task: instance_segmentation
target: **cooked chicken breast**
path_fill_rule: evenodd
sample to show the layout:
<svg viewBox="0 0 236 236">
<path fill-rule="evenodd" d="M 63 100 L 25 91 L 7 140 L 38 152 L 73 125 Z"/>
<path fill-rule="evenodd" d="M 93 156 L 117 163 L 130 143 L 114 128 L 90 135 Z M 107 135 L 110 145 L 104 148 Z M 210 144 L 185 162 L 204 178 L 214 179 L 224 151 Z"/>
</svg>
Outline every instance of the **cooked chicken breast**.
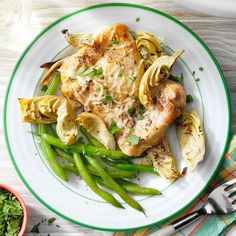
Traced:
<svg viewBox="0 0 236 236">
<path fill-rule="evenodd" d="M 61 90 L 65 97 L 77 101 L 83 105 L 85 111 L 89 111 L 101 117 L 105 122 L 108 127 L 114 121 L 120 130 L 115 136 L 121 150 L 126 154 L 132 156 L 139 156 L 148 148 L 156 145 L 161 140 L 167 127 L 178 117 L 185 106 L 186 97 L 182 86 L 166 78 L 158 83 L 158 87 L 154 89 L 155 93 L 153 97 L 153 104 L 144 108 L 139 99 L 139 87 L 144 71 L 144 64 L 137 49 L 135 41 L 129 31 L 128 26 L 121 24 L 116 24 L 106 28 L 88 40 L 83 39 L 83 43 L 79 44 L 73 37 L 73 44 L 78 50 L 75 54 L 57 62 L 48 72 L 42 82 L 42 84 L 46 84 L 53 69 L 58 67 L 61 74 L 62 86 Z"/>
<path fill-rule="evenodd" d="M 145 109 L 142 120 L 134 120 L 135 125 L 133 127 L 133 131 L 127 128 L 122 130 L 117 136 L 117 140 L 118 144 L 121 149 L 125 154 L 130 155 L 140 156 L 145 150 L 149 148 L 157 145 L 162 138 L 165 132 L 168 127 L 181 113 L 185 107 L 186 101 L 185 93 L 181 85 L 173 81 L 169 80 L 164 80 L 160 85 L 155 98 L 156 103 L 152 105 Z M 138 144 L 134 145 L 130 145 L 126 138 L 133 133 L 140 139 Z"/>
</svg>

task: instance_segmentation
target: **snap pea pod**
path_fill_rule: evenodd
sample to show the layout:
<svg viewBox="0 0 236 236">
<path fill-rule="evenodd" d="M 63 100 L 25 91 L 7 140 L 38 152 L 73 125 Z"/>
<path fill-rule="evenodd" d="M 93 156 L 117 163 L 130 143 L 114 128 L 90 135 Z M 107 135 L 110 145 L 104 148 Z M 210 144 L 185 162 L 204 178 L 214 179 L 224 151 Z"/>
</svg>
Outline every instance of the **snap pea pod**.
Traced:
<svg viewBox="0 0 236 236">
<path fill-rule="evenodd" d="M 96 147 L 100 147 L 105 148 L 103 144 L 102 144 L 95 138 L 82 126 L 80 126 L 80 130 L 82 133 L 87 139 L 90 144 Z"/>
<path fill-rule="evenodd" d="M 140 195 L 158 195 L 162 193 L 158 190 L 154 188 L 151 188 L 140 186 L 137 184 L 121 179 L 116 179 L 116 182 L 122 186 L 128 193 Z M 112 189 L 104 180 L 97 176 L 95 176 L 95 181 L 96 179 L 97 183 L 109 189 Z"/>
<path fill-rule="evenodd" d="M 129 196 L 123 188 L 115 181 L 103 167 L 96 157 L 92 157 L 86 156 L 85 157 L 88 161 L 97 171 L 105 182 L 121 197 L 127 204 L 135 209 L 144 213 L 145 215 L 145 213 L 141 205 L 130 196 Z"/>
<path fill-rule="evenodd" d="M 130 158 L 124 154 L 120 151 L 114 150 L 109 150 L 105 148 L 100 147 L 96 147 L 89 145 L 78 143 L 70 145 L 67 145 L 62 142 L 59 138 L 56 138 L 51 135 L 47 134 L 42 134 L 41 137 L 49 144 L 62 149 L 66 149 L 72 152 L 80 153 L 84 155 L 86 155 L 100 157 L 104 158 L 105 157 L 112 159 L 115 159 Z"/>
<path fill-rule="evenodd" d="M 40 142 L 43 153 L 49 165 L 55 174 L 62 179 L 66 181 L 68 180 L 68 178 L 66 174 L 58 162 L 55 156 L 54 152 L 52 148 L 44 139 L 40 138 L 41 140 L 41 142 Z M 46 132 L 46 125 L 44 124 L 39 124 L 38 129 L 38 131 L 39 135 Z"/>
<path fill-rule="evenodd" d="M 123 171 L 117 170 L 108 170 L 108 174 L 109 173 L 111 177 L 116 178 L 123 178 L 132 179 L 136 177 L 136 173 L 132 172 Z M 62 164 L 61 166 L 63 170 L 76 174 L 79 174 L 78 170 L 75 167 L 75 166 L 68 164 Z M 87 168 L 89 172 L 90 173 L 94 175 L 100 176 L 98 172 L 90 165 L 86 165 Z"/>
<path fill-rule="evenodd" d="M 119 163 L 105 159 L 104 158 L 104 162 L 110 166 L 111 166 L 117 169 L 128 170 L 134 170 L 144 172 L 148 172 L 154 174 L 159 175 L 157 171 L 154 170 L 153 166 L 140 164 L 130 163 Z"/>
<path fill-rule="evenodd" d="M 81 157 L 80 154 L 76 153 L 74 153 L 73 156 L 75 163 L 80 175 L 83 179 L 88 185 L 91 189 L 93 191 L 97 194 L 102 198 L 113 205 L 119 208 L 123 208 L 123 206 L 109 193 L 99 188 L 91 175 L 86 168 L 86 167 L 83 162 Z"/>
</svg>

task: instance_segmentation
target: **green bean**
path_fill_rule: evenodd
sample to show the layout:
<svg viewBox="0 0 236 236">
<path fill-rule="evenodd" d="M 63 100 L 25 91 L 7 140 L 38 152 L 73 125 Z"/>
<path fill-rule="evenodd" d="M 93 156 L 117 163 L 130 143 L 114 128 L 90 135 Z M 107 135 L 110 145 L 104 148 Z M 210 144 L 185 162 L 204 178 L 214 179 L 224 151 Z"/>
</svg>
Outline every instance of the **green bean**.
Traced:
<svg viewBox="0 0 236 236">
<path fill-rule="evenodd" d="M 135 183 L 133 183 L 129 181 L 121 179 L 117 179 L 117 182 L 128 192 L 133 194 L 150 195 L 161 195 L 161 192 L 158 190 L 154 188 L 152 188 L 141 186 Z"/>
<path fill-rule="evenodd" d="M 136 173 L 132 172 L 112 170 L 108 170 L 108 173 L 112 176 L 110 177 L 117 178 L 123 178 L 132 179 L 136 177 Z M 75 167 L 75 166 L 68 164 L 63 164 L 61 165 L 63 170 L 71 172 L 75 174 L 79 174 L 79 173 Z M 86 165 L 87 168 L 89 172 L 90 173 L 94 175 L 100 176 L 98 172 L 90 165 Z"/>
<path fill-rule="evenodd" d="M 54 148 L 56 152 L 58 155 L 72 164 L 75 165 L 73 157 L 68 153 L 64 151 L 63 150 L 58 148 Z"/>
<path fill-rule="evenodd" d="M 48 143 L 54 146 L 64 149 L 66 149 L 73 152 L 80 153 L 84 155 L 87 154 L 85 155 L 100 157 L 104 158 L 105 157 L 112 159 L 117 159 L 128 158 L 128 156 L 127 156 L 120 151 L 114 150 L 109 150 L 105 148 L 91 146 L 89 145 L 78 143 L 70 145 L 67 145 L 62 142 L 59 138 L 56 138 L 51 135 L 47 134 L 42 134 L 42 136 L 41 137 Z"/>
<path fill-rule="evenodd" d="M 103 167 L 96 157 L 93 157 L 85 156 L 89 163 L 95 168 L 102 178 L 117 194 L 129 205 L 135 209 L 144 213 L 145 214 L 143 209 L 141 205 L 125 192 L 125 190 L 114 180 L 112 178 Z"/>
<path fill-rule="evenodd" d="M 81 131 L 87 139 L 92 146 L 99 147 L 104 147 L 104 145 L 102 144 L 87 131 L 84 127 L 80 126 L 80 129 Z M 129 163 L 131 162 L 127 159 L 125 159 L 121 160 L 123 159 L 119 160 L 119 162 L 125 163 Z"/>
<path fill-rule="evenodd" d="M 114 178 L 123 178 L 132 179 L 137 177 L 137 173 L 133 171 L 117 170 L 110 169 L 106 171 Z M 92 171 L 97 174 L 96 175 L 100 176 L 96 169 L 91 165 L 88 165 L 88 169 L 92 172 Z"/>
<path fill-rule="evenodd" d="M 128 170 L 135 170 L 145 172 L 147 172 L 158 175 L 158 172 L 154 170 L 153 166 L 140 164 L 130 163 L 119 163 L 112 161 L 106 159 L 106 161 L 104 158 L 104 162 L 109 165 L 117 169 Z"/>
<path fill-rule="evenodd" d="M 161 194 L 159 190 L 152 188 L 151 188 L 140 186 L 137 184 L 121 179 L 116 179 L 116 182 L 122 186 L 128 193 L 140 195 L 157 195 Z M 96 179 L 97 183 L 109 189 L 112 189 L 104 180 L 97 176 L 95 176 L 95 181 Z"/>
<path fill-rule="evenodd" d="M 49 125 L 51 132 L 52 133 L 54 137 L 58 137 L 56 129 L 56 123 L 53 123 Z"/>
<path fill-rule="evenodd" d="M 59 73 L 56 73 L 53 78 L 51 82 L 48 86 L 47 91 L 46 89 L 45 95 L 51 95 L 55 94 L 61 81 L 61 77 Z"/>
<path fill-rule="evenodd" d="M 69 171 L 67 172 L 73 173 L 77 175 L 81 175 L 80 174 L 78 170 L 74 165 L 68 164 L 62 164 L 61 166 L 64 171 Z"/>
<path fill-rule="evenodd" d="M 68 180 L 68 178 L 66 174 L 62 168 L 61 167 L 56 158 L 52 148 L 43 138 L 39 138 L 41 139 L 41 142 L 40 142 L 43 153 L 49 165 L 55 174 L 62 179 L 66 181 Z M 46 125 L 44 124 L 39 124 L 38 128 L 38 132 L 39 134 L 40 135 L 46 132 Z"/>
<path fill-rule="evenodd" d="M 54 152 L 52 148 L 41 136 L 47 132 L 45 124 L 39 124 L 38 127 L 38 133 L 40 137 L 41 142 L 40 142 L 43 153 L 49 165 L 55 174 L 62 179 L 66 181 L 68 180 L 68 178 L 66 174 L 63 169 L 62 169 L 55 156 Z M 57 73 L 53 78 L 47 89 L 45 93 L 46 95 L 50 95 L 55 94 L 56 91 L 61 80 L 60 76 L 61 75 Z"/>
<path fill-rule="evenodd" d="M 96 147 L 101 147 L 105 148 L 103 144 L 102 144 L 95 138 L 82 126 L 80 126 L 80 130 L 82 133 L 87 139 L 89 143 L 90 144 Z"/>
<path fill-rule="evenodd" d="M 93 191 L 105 200 L 115 206 L 121 208 L 123 208 L 123 206 L 109 193 L 99 188 L 94 180 L 91 175 L 86 168 L 81 158 L 80 154 L 76 153 L 74 153 L 73 156 L 76 166 L 80 174 L 80 175 L 83 179 Z"/>
<path fill-rule="evenodd" d="M 137 177 L 137 173 L 135 171 L 117 170 L 108 170 L 109 173 L 112 177 L 117 178 L 129 178 L 129 179 Z M 59 148 L 54 148 L 58 155 L 66 160 L 73 165 L 75 165 L 73 157 L 68 153 Z M 98 175 L 98 174 L 95 168 L 94 168 L 90 165 L 86 165 L 90 173 L 92 173 Z"/>
<path fill-rule="evenodd" d="M 117 170 L 112 169 L 113 170 L 108 170 L 109 173 L 112 177 L 117 178 L 126 178 L 131 179 L 137 177 L 137 175 L 136 171 Z M 58 155 L 66 160 L 70 163 L 74 165 L 75 165 L 73 157 L 68 153 L 59 148 L 54 148 Z M 90 173 L 92 173 L 98 175 L 98 174 L 95 168 L 90 165 L 86 165 Z"/>
</svg>

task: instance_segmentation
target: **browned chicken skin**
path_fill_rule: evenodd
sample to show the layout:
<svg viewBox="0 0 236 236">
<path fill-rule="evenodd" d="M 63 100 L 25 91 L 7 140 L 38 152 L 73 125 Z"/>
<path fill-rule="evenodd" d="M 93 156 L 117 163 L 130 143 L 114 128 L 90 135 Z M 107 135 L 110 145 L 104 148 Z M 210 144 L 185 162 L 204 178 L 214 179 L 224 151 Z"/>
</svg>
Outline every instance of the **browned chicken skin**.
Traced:
<svg viewBox="0 0 236 236">
<path fill-rule="evenodd" d="M 77 53 L 58 62 L 54 69 L 58 66 L 61 74 L 62 86 L 61 90 L 65 97 L 80 102 L 84 107 L 84 111 L 89 111 L 100 116 L 105 122 L 108 127 L 114 119 L 121 131 L 115 137 L 120 148 L 125 154 L 132 156 L 139 156 L 147 149 L 158 144 L 168 127 L 181 113 L 185 106 L 186 98 L 185 93 L 181 85 L 168 79 L 164 79 L 155 90 L 155 95 L 153 99 L 153 105 L 143 108 L 142 119 L 139 119 L 137 114 L 130 114 L 129 110 L 132 109 L 137 111 L 141 105 L 138 97 L 139 93 L 139 87 L 144 71 L 143 63 L 137 49 L 135 41 L 129 32 L 127 26 L 122 24 L 116 24 L 103 30 L 98 34 L 94 36 L 94 43 L 90 45 L 85 44 L 78 48 Z M 87 76 L 78 76 L 77 72 L 84 65 L 98 69 L 102 67 L 103 75 L 95 78 Z M 139 143 L 134 145 L 126 139 L 131 135 L 136 135 L 139 139 Z M 50 70 L 42 82 L 47 83 L 48 76 L 51 72 Z"/>
</svg>

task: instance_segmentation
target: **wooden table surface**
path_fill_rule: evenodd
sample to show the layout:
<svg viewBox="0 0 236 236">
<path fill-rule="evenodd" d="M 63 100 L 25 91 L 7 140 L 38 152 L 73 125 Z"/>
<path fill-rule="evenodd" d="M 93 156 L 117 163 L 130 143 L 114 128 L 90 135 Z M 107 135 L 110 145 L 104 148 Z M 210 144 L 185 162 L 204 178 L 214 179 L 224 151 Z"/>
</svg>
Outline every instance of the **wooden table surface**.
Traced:
<svg viewBox="0 0 236 236">
<path fill-rule="evenodd" d="M 28 233 L 34 224 L 39 222 L 43 219 L 47 219 L 53 216 L 57 218 L 56 224 L 62 227 L 50 226 L 43 224 L 40 227 L 41 236 L 50 233 L 50 235 L 92 235 L 96 236 L 107 235 L 107 233 L 87 229 L 71 223 L 57 216 L 37 201 L 24 185 L 18 176 L 10 160 L 5 146 L 5 142 L 3 132 L 2 118 L 4 95 L 10 76 L 16 61 L 28 43 L 45 27 L 60 17 L 66 14 L 92 4 L 103 3 L 108 1 L 84 0 L 34 0 L 32 3 L 32 14 L 29 22 L 24 30 L 22 35 L 4 47 L 0 45 L 0 136 L 0 181 L 8 184 L 14 187 L 23 197 L 27 204 L 29 212 L 29 221 L 27 235 L 33 235 Z M 179 5 L 172 1 L 166 0 L 145 0 L 127 1 L 123 0 L 115 2 L 125 2 L 141 4 L 152 7 L 165 12 L 175 17 L 183 22 L 200 36 L 209 47 L 217 59 L 223 71 L 229 88 L 231 99 L 233 117 L 232 118 L 232 131 L 236 133 L 236 41 L 236 20 L 219 17 L 210 16 L 195 12 Z M 234 230 L 227 235 L 236 235 L 235 226 Z"/>
</svg>

